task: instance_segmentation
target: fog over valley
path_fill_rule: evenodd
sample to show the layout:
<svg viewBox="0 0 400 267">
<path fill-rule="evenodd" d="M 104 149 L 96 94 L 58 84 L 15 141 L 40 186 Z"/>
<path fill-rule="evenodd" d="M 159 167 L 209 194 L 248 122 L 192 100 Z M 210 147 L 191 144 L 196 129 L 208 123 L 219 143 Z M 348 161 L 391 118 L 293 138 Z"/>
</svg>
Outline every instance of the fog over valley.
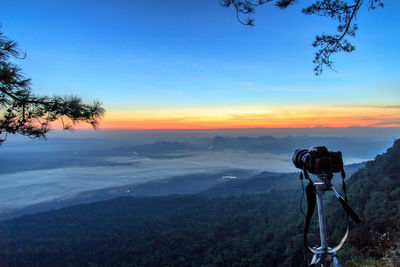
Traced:
<svg viewBox="0 0 400 267">
<path fill-rule="evenodd" d="M 287 173 L 296 172 L 291 159 L 295 148 L 308 148 L 313 145 L 325 145 L 332 151 L 342 150 L 345 164 L 359 163 L 373 158 L 378 153 L 383 153 L 393 140 L 388 141 L 353 137 L 305 136 L 286 136 L 282 137 L 264 136 L 217 135 L 191 134 L 160 134 L 151 140 L 136 133 L 137 138 L 113 138 L 105 136 L 98 138 L 73 137 L 71 138 L 53 136 L 46 140 L 12 139 L 1 147 L 0 176 L 0 214 L 11 212 L 34 205 L 39 205 L 44 203 L 70 201 L 74 199 L 81 199 L 83 195 L 88 199 L 96 195 L 96 200 L 123 195 L 154 195 L 198 193 L 219 184 L 236 179 L 246 179 L 263 172 Z"/>
</svg>

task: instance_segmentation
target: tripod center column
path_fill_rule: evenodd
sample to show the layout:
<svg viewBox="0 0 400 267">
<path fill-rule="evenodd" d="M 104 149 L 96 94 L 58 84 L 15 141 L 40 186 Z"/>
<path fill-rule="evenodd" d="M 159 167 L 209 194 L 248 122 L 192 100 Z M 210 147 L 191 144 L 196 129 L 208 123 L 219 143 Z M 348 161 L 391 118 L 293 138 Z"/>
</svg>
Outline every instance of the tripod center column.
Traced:
<svg viewBox="0 0 400 267">
<path fill-rule="evenodd" d="M 321 243 L 321 248 L 325 251 L 327 251 L 328 247 L 327 241 L 326 220 L 324 212 L 323 200 L 323 196 L 325 192 L 327 189 L 327 185 L 324 183 L 316 183 L 315 185 L 316 189 L 317 201 L 318 216 L 319 222 L 320 237 Z"/>
</svg>

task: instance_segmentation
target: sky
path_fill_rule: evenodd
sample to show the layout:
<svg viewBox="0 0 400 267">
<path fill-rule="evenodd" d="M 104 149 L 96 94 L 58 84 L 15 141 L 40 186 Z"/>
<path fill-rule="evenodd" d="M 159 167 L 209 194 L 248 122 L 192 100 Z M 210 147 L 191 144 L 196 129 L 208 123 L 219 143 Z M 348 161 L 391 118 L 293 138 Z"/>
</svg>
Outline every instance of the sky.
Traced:
<svg viewBox="0 0 400 267">
<path fill-rule="evenodd" d="M 298 128 L 321 127 L 400 127 L 400 73 L 398 44 L 400 40 L 399 0 L 385 0 L 385 8 L 371 11 L 364 6 L 357 16 L 359 27 L 356 37 L 351 39 L 357 50 L 350 54 L 338 54 L 333 57 L 336 71 L 327 70 L 320 76 L 314 75 L 312 62 L 315 50 L 311 45 L 316 34 L 335 32 L 335 22 L 325 17 L 307 16 L 300 12 L 305 0 L 285 10 L 281 10 L 268 3 L 256 9 L 256 27 L 246 27 L 237 22 L 233 8 L 221 8 L 216 0 L 148 0 L 144 1 L 132 0 L 97 1 L 3 0 L 0 14 L 1 30 L 10 38 L 16 40 L 27 55 L 26 59 L 16 61 L 23 69 L 26 76 L 32 78 L 34 92 L 43 95 L 78 95 L 88 102 L 96 99 L 102 102 L 107 111 L 100 127 L 116 129 L 208 129 L 231 128 Z"/>
</svg>

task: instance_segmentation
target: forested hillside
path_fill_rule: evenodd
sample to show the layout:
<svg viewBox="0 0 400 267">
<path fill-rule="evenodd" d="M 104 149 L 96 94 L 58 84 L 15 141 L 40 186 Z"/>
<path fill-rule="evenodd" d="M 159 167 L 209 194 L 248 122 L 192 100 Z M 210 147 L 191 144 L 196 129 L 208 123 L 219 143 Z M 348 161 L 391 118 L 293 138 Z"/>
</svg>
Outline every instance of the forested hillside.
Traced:
<svg viewBox="0 0 400 267">
<path fill-rule="evenodd" d="M 243 189 L 238 196 L 226 193 L 229 188 L 219 188 L 217 196 L 210 192 L 195 196 L 176 196 L 141 198 L 126 197 L 92 204 L 86 204 L 34 215 L 25 216 L 0 224 L 0 264 L 6 266 L 199 266 L 301 266 L 303 259 L 302 246 L 304 217 L 299 210 L 299 203 L 302 191 L 300 184 L 296 182 L 272 184 L 270 188 L 258 193 L 248 193 L 252 186 L 237 184 Z M 352 226 L 349 240 L 340 254 L 340 260 L 350 266 L 367 258 L 381 258 L 390 247 L 398 240 L 400 204 L 400 139 L 387 152 L 379 156 L 354 174 L 348 181 L 350 203 L 363 219 L 362 224 Z M 336 241 L 344 233 L 345 219 L 341 208 L 335 199 L 329 197 L 327 207 L 330 241 Z M 317 241 L 317 236 L 311 233 L 311 240 Z M 312 232 L 316 230 L 315 223 Z"/>
<path fill-rule="evenodd" d="M 388 149 L 386 153 L 377 156 L 375 160 L 367 163 L 365 167 L 356 172 L 349 181 L 350 191 L 350 197 L 352 205 L 357 208 L 362 216 L 363 223 L 354 227 L 352 231 L 347 249 L 362 258 L 370 257 L 373 258 L 379 258 L 385 256 L 385 252 L 399 248 L 400 234 L 400 138 L 394 142 L 392 147 Z M 392 266 L 400 266 L 400 255 L 395 254 L 390 259 Z"/>
</svg>

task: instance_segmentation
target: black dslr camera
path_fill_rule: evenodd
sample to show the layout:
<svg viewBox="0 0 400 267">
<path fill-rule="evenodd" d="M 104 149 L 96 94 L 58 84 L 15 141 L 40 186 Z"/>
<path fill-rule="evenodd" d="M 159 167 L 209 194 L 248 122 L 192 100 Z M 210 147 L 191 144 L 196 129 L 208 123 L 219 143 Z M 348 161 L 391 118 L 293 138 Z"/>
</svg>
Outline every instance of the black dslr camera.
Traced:
<svg viewBox="0 0 400 267">
<path fill-rule="evenodd" d="M 302 169 L 316 175 L 321 174 L 325 174 L 341 172 L 343 168 L 342 152 L 329 152 L 325 146 L 318 146 L 316 147 L 311 147 L 309 150 L 305 149 L 297 149 L 294 154 L 292 158 L 294 164 L 296 168 Z"/>
</svg>

